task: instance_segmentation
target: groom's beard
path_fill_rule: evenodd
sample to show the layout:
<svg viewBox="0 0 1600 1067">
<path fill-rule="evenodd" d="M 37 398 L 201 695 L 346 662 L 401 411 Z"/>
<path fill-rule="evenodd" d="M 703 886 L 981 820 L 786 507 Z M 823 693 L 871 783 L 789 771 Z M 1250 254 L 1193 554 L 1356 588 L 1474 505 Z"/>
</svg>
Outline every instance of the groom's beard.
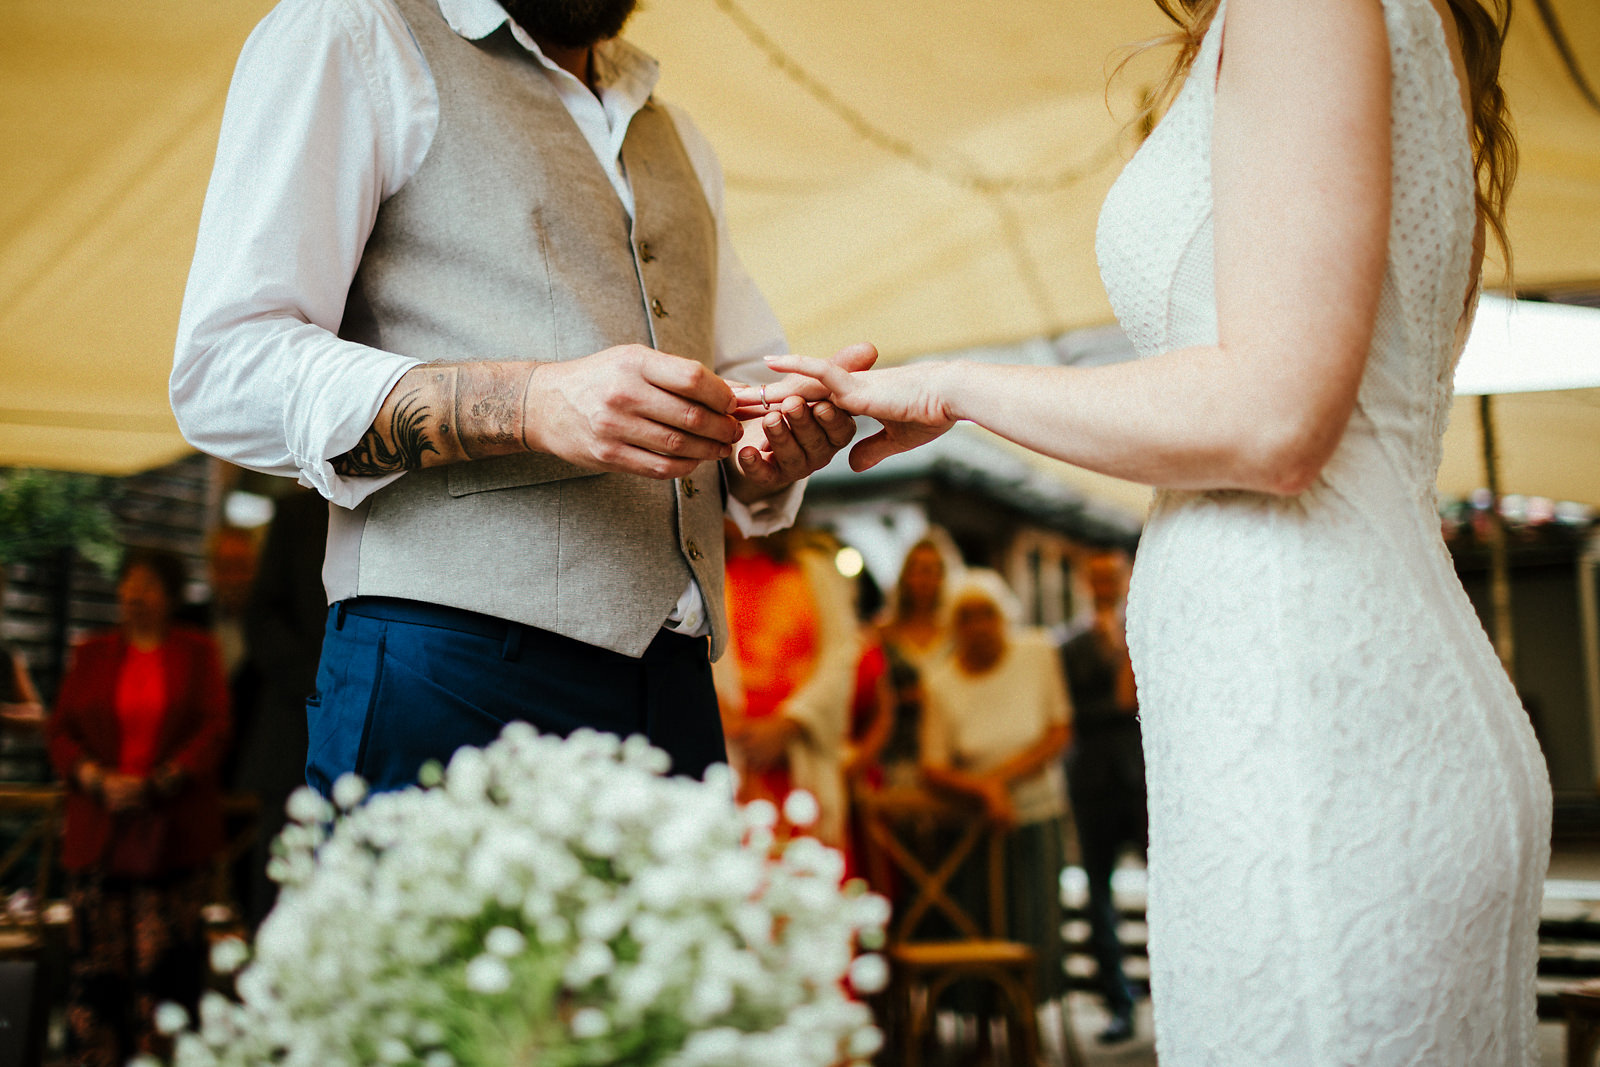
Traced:
<svg viewBox="0 0 1600 1067">
<path fill-rule="evenodd" d="M 583 48 L 618 35 L 635 8 L 637 0 L 501 0 L 503 8 L 522 28 L 539 41 L 560 47 Z"/>
</svg>

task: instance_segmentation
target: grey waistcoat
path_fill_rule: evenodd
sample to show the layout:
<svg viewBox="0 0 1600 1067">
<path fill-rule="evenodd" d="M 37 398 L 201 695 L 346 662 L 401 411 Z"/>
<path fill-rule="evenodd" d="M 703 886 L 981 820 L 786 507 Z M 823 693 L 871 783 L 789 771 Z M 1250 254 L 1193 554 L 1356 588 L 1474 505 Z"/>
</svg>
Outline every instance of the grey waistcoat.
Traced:
<svg viewBox="0 0 1600 1067">
<path fill-rule="evenodd" d="M 465 40 L 450 29 L 432 0 L 397 0 L 432 71 L 439 95 L 439 126 L 426 158 L 412 179 L 380 208 L 347 302 L 340 336 L 429 362 L 572 359 L 625 343 L 640 343 L 711 366 L 716 258 L 714 219 L 669 114 L 652 100 L 632 119 L 621 154 L 636 200 L 633 222 L 539 63 L 503 27 L 482 41 Z M 704 597 L 711 621 L 713 657 L 725 646 L 721 473 L 713 461 L 676 482 L 592 471 L 550 455 L 529 453 L 409 472 L 352 510 L 332 508 L 324 578 L 332 601 L 359 595 L 393 596 L 452 606 L 532 625 L 635 657 L 642 654 L 693 577 Z"/>
</svg>

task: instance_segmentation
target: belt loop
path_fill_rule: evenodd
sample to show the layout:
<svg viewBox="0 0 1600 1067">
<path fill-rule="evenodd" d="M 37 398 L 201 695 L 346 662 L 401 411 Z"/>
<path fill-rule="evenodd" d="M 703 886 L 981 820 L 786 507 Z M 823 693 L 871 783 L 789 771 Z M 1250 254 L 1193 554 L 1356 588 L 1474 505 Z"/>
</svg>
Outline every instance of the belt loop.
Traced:
<svg viewBox="0 0 1600 1067">
<path fill-rule="evenodd" d="M 346 604 L 344 600 L 340 600 L 335 606 L 335 630 L 342 630 L 346 615 Z"/>
<path fill-rule="evenodd" d="M 502 660 L 514 661 L 520 658 L 524 627 L 520 623 L 508 622 L 506 635 L 502 651 Z"/>
</svg>

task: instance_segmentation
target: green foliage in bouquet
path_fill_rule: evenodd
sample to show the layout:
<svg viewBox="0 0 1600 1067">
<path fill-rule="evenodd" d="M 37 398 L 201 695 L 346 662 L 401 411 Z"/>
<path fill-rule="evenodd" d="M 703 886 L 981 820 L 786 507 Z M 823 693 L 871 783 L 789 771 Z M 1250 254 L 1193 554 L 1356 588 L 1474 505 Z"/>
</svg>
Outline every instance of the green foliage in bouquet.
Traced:
<svg viewBox="0 0 1600 1067">
<path fill-rule="evenodd" d="M 115 568 L 120 550 L 110 504 L 114 481 L 98 476 L 32 469 L 0 470 L 0 564 L 38 560 L 55 556 L 63 549 L 72 548 L 106 572 Z"/>
<path fill-rule="evenodd" d="M 203 1001 L 198 1029 L 177 1036 L 176 1067 L 266 1064 L 345 1067 L 385 1064 L 425 1067 L 584 1067 L 603 1064 L 675 1067 L 828 1067 L 861 1062 L 882 1044 L 868 1011 L 849 991 L 874 992 L 886 977 L 882 959 L 856 950 L 880 944 L 888 905 L 856 884 L 841 889 L 842 857 L 807 837 L 774 848 L 772 805 L 735 806 L 727 770 L 717 767 L 705 782 L 666 777 L 667 758 L 645 742 L 584 731 L 560 741 L 518 722 L 485 750 L 461 749 L 442 776 L 435 767 L 423 787 L 365 798 L 362 783 L 349 777 L 336 785 L 334 806 L 304 790 L 290 802 L 294 822 L 279 840 L 273 870 L 284 889 L 237 981 L 238 1002 L 213 994 Z M 224 942 L 214 962 L 230 971 L 249 955 L 240 942 Z"/>
</svg>

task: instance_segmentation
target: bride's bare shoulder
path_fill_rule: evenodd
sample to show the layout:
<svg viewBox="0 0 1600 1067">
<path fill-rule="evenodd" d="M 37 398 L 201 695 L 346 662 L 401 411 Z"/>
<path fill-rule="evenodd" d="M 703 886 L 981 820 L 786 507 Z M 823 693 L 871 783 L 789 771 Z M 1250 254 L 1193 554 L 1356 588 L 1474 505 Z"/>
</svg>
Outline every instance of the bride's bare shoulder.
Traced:
<svg viewBox="0 0 1600 1067">
<path fill-rule="evenodd" d="M 1388 41 L 1382 0 L 1319 0 L 1309 5 L 1302 0 L 1228 0 L 1223 15 L 1217 85 L 1225 93 L 1230 83 L 1260 103 L 1289 102 L 1279 91 L 1306 87 L 1318 95 L 1333 86 L 1348 86 L 1354 81 L 1387 80 L 1389 69 Z"/>
</svg>

